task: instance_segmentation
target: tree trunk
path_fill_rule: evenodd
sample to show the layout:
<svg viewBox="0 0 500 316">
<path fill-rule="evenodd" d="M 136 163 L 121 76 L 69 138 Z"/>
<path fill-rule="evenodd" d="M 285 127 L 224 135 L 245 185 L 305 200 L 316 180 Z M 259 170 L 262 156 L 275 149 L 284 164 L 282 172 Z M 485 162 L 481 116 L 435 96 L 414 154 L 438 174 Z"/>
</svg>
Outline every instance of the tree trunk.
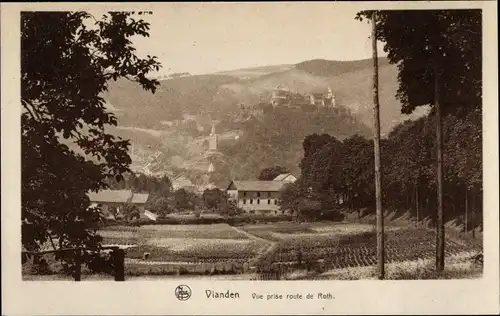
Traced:
<svg viewBox="0 0 500 316">
<path fill-rule="evenodd" d="M 465 197 L 465 213 L 464 228 L 466 235 L 468 232 L 468 190 L 466 186 Z"/>
<path fill-rule="evenodd" d="M 124 265 L 125 257 L 125 253 L 123 249 L 116 249 L 113 254 L 114 255 L 115 265 L 115 281 L 125 281 L 125 270 Z"/>
<path fill-rule="evenodd" d="M 74 280 L 77 281 L 81 281 L 81 258 L 82 254 L 80 249 L 78 249 L 75 251 L 75 255 Z"/>
<path fill-rule="evenodd" d="M 385 264 L 384 251 L 384 229 L 381 193 L 381 178 L 380 145 L 380 119 L 378 87 L 378 63 L 377 48 L 376 25 L 376 13 L 374 10 L 372 17 L 372 37 L 373 59 L 373 67 L 374 71 L 373 76 L 373 100 L 374 130 L 374 147 L 375 169 L 375 183 L 376 205 L 377 231 L 377 247 L 378 269 L 378 279 L 385 279 L 384 262 Z"/>
<path fill-rule="evenodd" d="M 476 219 L 475 216 L 475 196 L 476 195 L 472 194 L 471 207 L 473 221 L 472 230 L 472 237 L 475 238 Z M 482 224 L 482 217 L 481 219 L 481 226 Z"/>
<path fill-rule="evenodd" d="M 436 62 L 434 64 L 434 104 L 436 112 L 436 130 L 437 164 L 437 218 L 436 229 L 437 233 L 436 238 L 436 271 L 444 271 L 444 225 L 443 202 L 443 153 L 442 126 L 441 107 L 439 99 L 439 79 L 438 77 L 439 73 L 437 68 L 438 66 Z"/>
<path fill-rule="evenodd" d="M 417 227 L 419 223 L 419 198 L 418 183 L 415 187 L 416 191 L 416 215 Z"/>
</svg>

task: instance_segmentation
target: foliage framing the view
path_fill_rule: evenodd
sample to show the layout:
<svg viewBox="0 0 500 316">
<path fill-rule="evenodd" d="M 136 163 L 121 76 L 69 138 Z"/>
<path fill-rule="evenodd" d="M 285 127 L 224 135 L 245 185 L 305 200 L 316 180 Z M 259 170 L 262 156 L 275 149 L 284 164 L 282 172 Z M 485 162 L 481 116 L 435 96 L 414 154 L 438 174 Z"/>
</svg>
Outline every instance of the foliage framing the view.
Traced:
<svg viewBox="0 0 500 316">
<path fill-rule="evenodd" d="M 22 12 L 21 19 L 21 93 L 23 110 L 22 118 L 22 245 L 27 250 L 38 250 L 49 241 L 53 248 L 87 247 L 98 250 L 101 240 L 95 231 L 102 217 L 96 208 L 91 208 L 87 193 L 106 187 L 106 180 L 112 177 L 120 181 L 123 173 L 128 171 L 131 160 L 128 154 L 129 141 L 117 138 L 105 131 L 107 125 L 117 126 L 117 118 L 106 109 L 104 100 L 100 95 L 107 90 L 108 81 L 125 78 L 138 83 L 145 89 L 154 93 L 159 81 L 147 78 L 147 74 L 161 67 L 155 57 L 138 58 L 131 41 L 132 36 L 148 36 L 149 24 L 135 15 L 145 15 L 145 12 L 110 12 L 97 19 L 87 12 Z"/>
<path fill-rule="evenodd" d="M 416 106 L 429 105 L 434 105 L 434 67 L 438 67 L 440 99 L 444 114 L 462 112 L 467 109 L 480 107 L 482 96 L 482 10 L 391 10 L 389 11 L 377 11 L 377 38 L 384 43 L 384 50 L 390 63 L 398 65 L 398 76 L 399 88 L 396 96 L 402 103 L 402 113 L 412 113 Z M 364 11 L 357 14 L 356 18 L 360 20 L 371 18 L 372 11 Z"/>
</svg>

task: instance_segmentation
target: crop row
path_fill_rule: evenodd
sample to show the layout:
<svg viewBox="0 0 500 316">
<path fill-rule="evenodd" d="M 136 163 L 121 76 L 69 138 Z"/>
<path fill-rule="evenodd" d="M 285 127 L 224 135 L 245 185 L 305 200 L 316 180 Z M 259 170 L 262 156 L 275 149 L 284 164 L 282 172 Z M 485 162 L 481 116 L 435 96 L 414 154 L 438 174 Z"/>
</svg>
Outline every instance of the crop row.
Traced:
<svg viewBox="0 0 500 316">
<path fill-rule="evenodd" d="M 267 266 L 275 263 L 298 262 L 313 262 L 322 261 L 331 268 L 340 268 L 360 266 L 367 266 L 376 264 L 376 236 L 372 232 L 346 238 L 306 238 L 299 241 L 295 240 L 286 240 L 279 243 L 276 251 L 260 264 Z M 403 231 L 393 231 L 386 234 L 385 252 L 386 262 L 390 262 L 411 261 L 421 259 L 429 259 L 434 257 L 435 247 L 435 241 L 433 232 L 418 230 L 407 230 Z M 470 250 L 470 248 L 447 239 L 445 249 L 446 255 L 451 255 Z"/>
<path fill-rule="evenodd" d="M 145 238 L 150 237 L 181 238 L 188 238 L 207 239 L 211 238 L 218 239 L 247 239 L 248 237 L 240 232 L 237 231 L 227 224 L 216 224 L 212 225 L 150 225 L 139 227 L 115 226 L 108 227 L 98 233 L 104 237 L 127 238 L 133 239 L 140 236 Z"/>
<path fill-rule="evenodd" d="M 143 259 L 144 253 L 149 253 L 148 260 L 153 261 L 167 261 L 206 262 L 216 262 L 222 260 L 233 259 L 235 260 L 246 261 L 257 255 L 264 245 L 255 241 L 238 245 L 213 245 L 209 247 L 201 245 L 197 245 L 184 249 L 178 250 L 166 247 L 160 247 L 149 245 L 140 245 L 140 246 L 128 249 L 126 256 L 129 258 Z"/>
</svg>

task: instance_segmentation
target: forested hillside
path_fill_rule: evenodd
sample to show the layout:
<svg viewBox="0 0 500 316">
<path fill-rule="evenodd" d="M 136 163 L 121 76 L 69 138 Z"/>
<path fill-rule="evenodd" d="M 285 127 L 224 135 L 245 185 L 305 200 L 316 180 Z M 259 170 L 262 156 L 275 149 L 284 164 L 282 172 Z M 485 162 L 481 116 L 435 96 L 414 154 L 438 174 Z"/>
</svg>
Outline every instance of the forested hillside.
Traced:
<svg viewBox="0 0 500 316">
<path fill-rule="evenodd" d="M 327 133 L 333 135 L 339 139 L 343 139 L 356 133 L 368 137 L 371 131 L 368 127 L 340 109 L 336 110 L 305 111 L 301 109 L 278 109 L 266 111 L 263 117 L 259 119 L 252 117 L 247 121 L 235 123 L 227 122 L 222 122 L 220 128 L 229 130 L 238 127 L 245 133 L 238 141 L 228 142 L 221 142 L 220 152 L 225 156 L 216 161 L 216 169 L 222 173 L 217 175 L 226 180 L 231 179 L 255 179 L 263 167 L 271 165 L 281 165 L 296 174 L 300 173 L 299 163 L 303 153 L 301 142 L 308 135 L 314 133 Z"/>
<path fill-rule="evenodd" d="M 207 165 L 213 161 L 216 172 L 210 178 L 221 187 L 231 179 L 242 179 L 255 178 L 265 165 L 282 165 L 299 174 L 298 164 L 303 154 L 301 144 L 305 136 L 315 133 L 327 133 L 339 139 L 359 134 L 369 138 L 371 123 L 371 60 L 342 61 L 312 60 L 293 65 L 279 65 L 229 71 L 220 74 L 187 76 L 162 80 L 155 94 L 146 93 L 131 82 L 125 79 L 112 82 L 104 97 L 110 110 L 117 114 L 119 125 L 113 132 L 132 141 L 134 145 L 133 166 L 140 169 L 147 164 L 152 172 L 185 170 L 201 179 L 201 173 L 206 173 Z M 274 111 L 267 110 L 272 90 L 279 85 L 285 85 L 288 89 L 302 93 L 325 91 L 330 87 L 334 92 L 338 109 L 332 112 L 315 111 L 311 108 L 297 109 L 279 108 Z M 420 117 L 425 110 L 410 116 L 401 115 L 400 104 L 395 97 L 397 86 L 397 69 L 384 58 L 380 58 L 380 92 L 382 131 L 385 135 L 396 125 L 405 119 Z M 217 120 L 217 132 L 220 137 L 220 154 L 209 161 L 204 157 L 212 120 Z M 159 155 L 153 162 L 147 157 Z"/>
</svg>

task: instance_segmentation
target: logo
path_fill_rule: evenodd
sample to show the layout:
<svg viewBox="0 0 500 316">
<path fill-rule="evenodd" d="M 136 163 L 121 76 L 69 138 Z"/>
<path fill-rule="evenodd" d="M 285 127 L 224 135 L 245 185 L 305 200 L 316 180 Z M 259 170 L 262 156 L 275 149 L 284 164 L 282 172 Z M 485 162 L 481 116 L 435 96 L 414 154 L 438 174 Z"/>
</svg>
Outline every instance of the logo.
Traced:
<svg viewBox="0 0 500 316">
<path fill-rule="evenodd" d="M 191 296 L 191 290 L 189 286 L 185 285 L 180 285 L 176 287 L 175 291 L 175 295 L 179 300 L 184 301 L 188 300 Z"/>
</svg>

